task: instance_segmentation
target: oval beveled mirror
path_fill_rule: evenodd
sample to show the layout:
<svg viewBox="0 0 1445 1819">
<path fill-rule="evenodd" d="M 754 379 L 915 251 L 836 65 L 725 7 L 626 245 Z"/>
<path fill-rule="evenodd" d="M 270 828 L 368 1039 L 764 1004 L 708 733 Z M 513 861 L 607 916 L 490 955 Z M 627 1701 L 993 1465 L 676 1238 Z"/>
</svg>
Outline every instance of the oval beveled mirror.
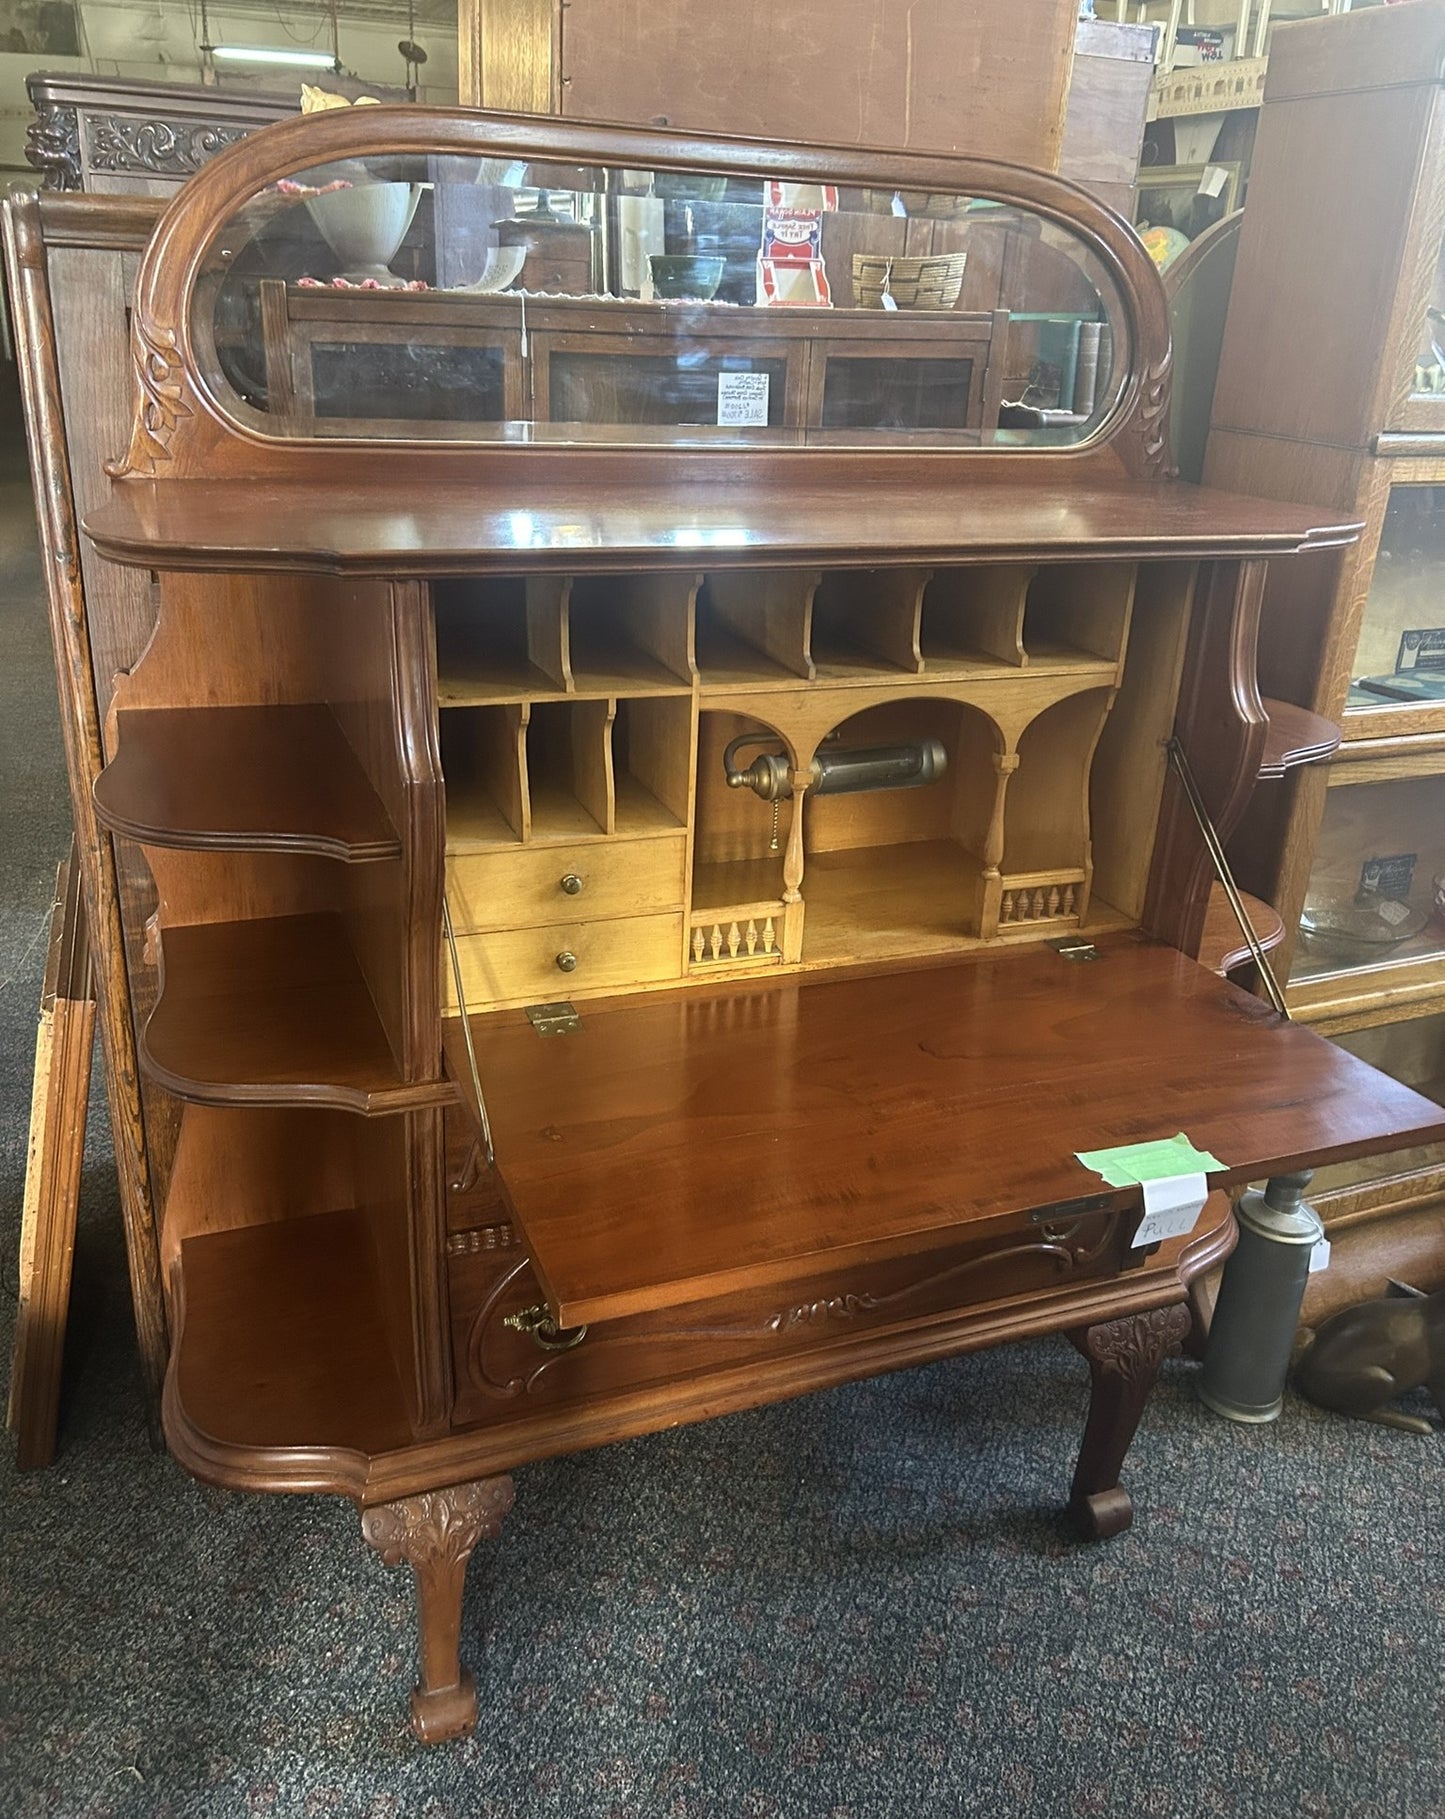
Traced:
<svg viewBox="0 0 1445 1819">
<path fill-rule="evenodd" d="M 210 238 L 191 296 L 190 336 L 201 374 L 222 412 L 266 437 L 570 444 L 959 448 L 1062 447 L 1089 441 L 1114 414 L 1130 364 L 1128 318 L 1108 265 L 1075 225 L 1007 198 L 739 174 L 736 169 L 654 169 L 537 161 L 512 150 L 367 155 L 320 164 L 258 190 Z"/>
</svg>

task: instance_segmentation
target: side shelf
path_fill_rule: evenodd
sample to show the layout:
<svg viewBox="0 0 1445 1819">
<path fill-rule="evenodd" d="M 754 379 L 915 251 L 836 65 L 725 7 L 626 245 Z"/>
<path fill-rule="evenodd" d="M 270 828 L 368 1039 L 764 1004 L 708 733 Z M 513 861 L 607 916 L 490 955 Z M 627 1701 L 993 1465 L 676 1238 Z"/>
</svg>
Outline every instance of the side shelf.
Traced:
<svg viewBox="0 0 1445 1819">
<path fill-rule="evenodd" d="M 1296 766 L 1317 762 L 1335 751 L 1341 743 L 1341 729 L 1337 724 L 1308 710 L 1277 699 L 1265 698 L 1263 703 L 1269 722 L 1258 775 L 1261 780 L 1277 779 Z"/>
<path fill-rule="evenodd" d="M 318 705 L 122 709 L 117 716 L 117 754 L 95 781 L 93 793 L 98 818 L 109 828 L 138 842 L 181 849 L 298 852 L 355 862 L 401 857 L 402 843 L 380 799 L 328 706 Z"/>
<path fill-rule="evenodd" d="M 191 1238 L 181 1246 L 178 1276 L 182 1303 L 165 1410 L 168 1437 L 181 1459 L 206 1475 L 225 1478 L 224 1455 L 235 1450 L 342 1449 L 373 1453 L 405 1445 L 414 1437 L 401 1378 L 386 1344 L 383 1283 L 364 1213 L 356 1208 L 343 1208 Z M 327 1482 L 336 1470 L 303 1458 L 298 1469 Z"/>
<path fill-rule="evenodd" d="M 454 1091 L 442 1079 L 404 1082 L 341 915 L 314 914 L 165 927 L 161 937 L 162 992 L 142 1036 L 142 1056 L 151 1075 L 182 1099 L 218 1105 L 328 1105 L 363 1113 L 378 1113 L 452 1102 Z"/>
</svg>

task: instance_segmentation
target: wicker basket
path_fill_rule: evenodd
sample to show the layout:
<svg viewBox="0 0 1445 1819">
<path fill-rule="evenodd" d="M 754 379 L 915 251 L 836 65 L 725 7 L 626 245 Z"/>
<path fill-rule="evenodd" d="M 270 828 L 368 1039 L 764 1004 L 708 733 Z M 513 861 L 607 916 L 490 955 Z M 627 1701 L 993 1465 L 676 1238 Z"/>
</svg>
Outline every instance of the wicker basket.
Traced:
<svg viewBox="0 0 1445 1819">
<path fill-rule="evenodd" d="M 885 293 L 899 309 L 953 309 L 960 295 L 967 256 L 961 252 L 945 255 L 892 257 L 855 252 L 852 262 L 853 290 L 858 307 L 883 309 Z"/>
</svg>

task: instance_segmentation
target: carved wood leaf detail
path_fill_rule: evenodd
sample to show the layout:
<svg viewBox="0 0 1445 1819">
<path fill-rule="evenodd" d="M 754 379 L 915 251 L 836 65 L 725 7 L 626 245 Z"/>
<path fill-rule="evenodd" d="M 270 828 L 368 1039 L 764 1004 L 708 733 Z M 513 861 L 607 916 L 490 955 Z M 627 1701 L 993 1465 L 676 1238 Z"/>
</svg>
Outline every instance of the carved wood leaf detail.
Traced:
<svg viewBox="0 0 1445 1819">
<path fill-rule="evenodd" d="M 123 459 L 105 463 L 105 472 L 116 480 L 131 474 L 153 475 L 157 464 L 171 460 L 170 440 L 179 421 L 193 413 L 185 397 L 184 366 L 177 348 L 175 329 L 152 332 L 138 313 L 134 324 L 134 348 L 138 395 L 130 445 Z"/>
<path fill-rule="evenodd" d="M 210 158 L 246 136 L 253 128 L 213 122 L 191 124 L 159 118 L 127 119 L 121 116 L 104 115 L 86 119 L 86 140 L 92 169 L 115 172 L 139 171 L 159 175 L 183 177 L 193 174 Z"/>
<path fill-rule="evenodd" d="M 1142 376 L 1138 402 L 1130 430 L 1135 441 L 1139 478 L 1168 479 L 1178 474 L 1171 457 L 1168 432 L 1171 395 L 1172 353 L 1167 350 L 1161 361 L 1145 370 Z"/>
<path fill-rule="evenodd" d="M 463 1563 L 481 1538 L 495 1538 L 515 1499 L 512 1479 L 499 1477 L 464 1483 L 367 1509 L 362 1514 L 362 1535 L 389 1567 L 405 1562 L 417 1564 Z"/>
<path fill-rule="evenodd" d="M 1183 1304 L 1175 1304 L 1087 1328 L 1083 1342 L 1086 1355 L 1106 1373 L 1116 1374 L 1129 1381 L 1152 1376 L 1163 1359 L 1177 1352 L 1190 1328 L 1190 1313 Z"/>
</svg>

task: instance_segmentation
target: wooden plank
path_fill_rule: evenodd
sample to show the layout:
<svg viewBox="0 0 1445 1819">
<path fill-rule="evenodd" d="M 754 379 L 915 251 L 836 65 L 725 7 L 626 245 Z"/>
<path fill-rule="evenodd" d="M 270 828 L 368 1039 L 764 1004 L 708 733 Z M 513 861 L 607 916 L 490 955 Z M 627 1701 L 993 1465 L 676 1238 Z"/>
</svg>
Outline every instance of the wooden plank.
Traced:
<svg viewBox="0 0 1445 1819">
<path fill-rule="evenodd" d="M 159 1433 L 159 1399 L 170 1344 L 157 1255 L 154 1130 L 142 1103 L 131 1010 L 132 978 L 127 974 L 139 951 L 127 941 L 139 928 L 122 916 L 122 874 L 110 839 L 96 822 L 90 789 L 103 764 L 98 678 L 119 667 L 109 639 L 91 637 L 92 577 L 121 584 L 116 623 L 126 617 L 126 605 L 149 594 L 143 574 L 125 575 L 86 550 L 77 525 L 85 494 L 72 492 L 72 473 L 102 488 L 104 477 L 67 444 L 70 425 L 90 424 L 126 392 L 119 375 L 125 359 L 123 297 L 118 315 L 100 315 L 103 305 L 87 282 L 57 285 L 60 296 L 92 311 L 71 324 L 84 344 L 78 351 L 51 311 L 51 271 L 41 236 L 39 205 L 34 197 L 8 202 L 4 210 L 6 265 L 25 405 L 28 444 L 37 493 L 52 639 L 60 685 L 61 723 L 88 927 L 94 932 L 106 1081 L 119 1179 L 133 1310 L 152 1431 Z M 62 391 L 61 361 L 69 372 L 88 371 L 99 389 L 80 399 Z M 89 258 L 119 283 L 123 253 L 86 255 L 70 252 L 55 259 Z M 84 350 L 111 363 L 103 384 L 86 363 Z"/>
<path fill-rule="evenodd" d="M 943 967 L 824 982 L 791 982 L 587 1005 L 579 1038 L 544 1043 L 518 1014 L 472 1019 L 503 1185 L 557 1317 L 566 1327 L 793 1279 L 832 1265 L 940 1247 L 973 1226 L 1092 1193 L 1101 1185 L 1073 1152 L 1186 1133 L 1225 1164 L 1211 1185 L 1228 1188 L 1294 1168 L 1445 1135 L 1445 1112 L 1164 946 L 1122 935 L 1099 941 L 1098 961 L 1073 965 L 1045 947 Z"/>
<path fill-rule="evenodd" d="M 17 1465 L 23 1470 L 47 1466 L 54 1458 L 60 1389 L 86 1125 L 96 1009 L 79 869 L 73 845 L 71 857 L 59 867 L 39 1020 L 18 1268 L 18 1301 L 7 1424 L 17 1435 Z"/>
</svg>

